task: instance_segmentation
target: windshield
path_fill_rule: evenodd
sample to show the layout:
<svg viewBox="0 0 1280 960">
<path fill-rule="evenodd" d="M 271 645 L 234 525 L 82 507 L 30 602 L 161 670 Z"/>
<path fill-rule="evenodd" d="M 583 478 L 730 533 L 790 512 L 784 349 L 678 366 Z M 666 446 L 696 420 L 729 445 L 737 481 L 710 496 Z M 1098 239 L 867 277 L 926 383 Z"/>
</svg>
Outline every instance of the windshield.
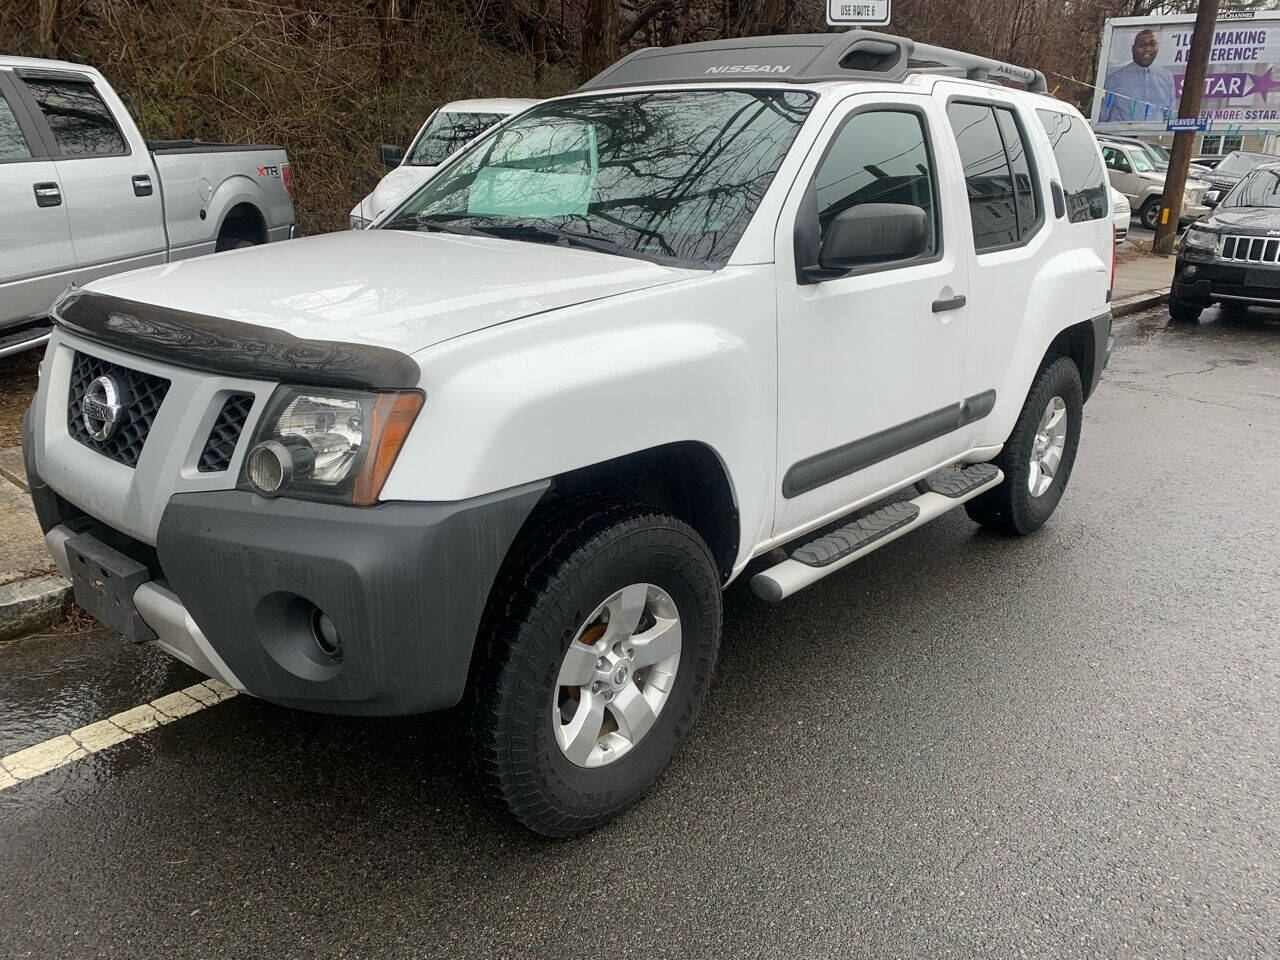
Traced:
<svg viewBox="0 0 1280 960">
<path fill-rule="evenodd" d="M 1154 154 L 1153 158 L 1165 163 L 1168 163 L 1171 158 L 1170 151 L 1162 145 L 1148 142 L 1145 146 L 1149 154 Z"/>
<path fill-rule="evenodd" d="M 1127 152 L 1130 158 L 1135 172 L 1152 172 L 1155 168 L 1151 161 L 1143 151 L 1137 149 Z"/>
<path fill-rule="evenodd" d="M 1215 168 L 1217 172 L 1242 175 L 1252 170 L 1261 164 L 1276 161 L 1276 157 L 1238 152 L 1234 152 L 1227 155 Z"/>
<path fill-rule="evenodd" d="M 1253 172 L 1234 187 L 1222 203 L 1223 207 L 1280 207 L 1280 170 L 1267 169 Z"/>
<path fill-rule="evenodd" d="M 495 113 L 471 113 L 437 112 L 430 119 L 418 140 L 412 147 L 405 164 L 435 166 L 440 164 L 459 148 L 502 119 L 504 115 Z"/>
<path fill-rule="evenodd" d="M 715 89 L 614 94 L 550 102 L 533 108 L 466 151 L 413 195 L 381 228 L 490 233 L 512 239 L 577 245 L 633 257 L 714 266 L 726 262 L 773 178 L 813 102 L 813 94 L 788 91 Z"/>
</svg>

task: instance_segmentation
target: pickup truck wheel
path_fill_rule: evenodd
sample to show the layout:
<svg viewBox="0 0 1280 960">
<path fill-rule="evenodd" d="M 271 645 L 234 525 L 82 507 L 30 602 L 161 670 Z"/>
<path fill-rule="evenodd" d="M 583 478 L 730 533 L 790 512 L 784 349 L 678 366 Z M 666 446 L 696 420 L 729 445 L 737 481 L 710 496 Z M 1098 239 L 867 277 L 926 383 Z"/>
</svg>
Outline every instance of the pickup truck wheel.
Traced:
<svg viewBox="0 0 1280 960">
<path fill-rule="evenodd" d="M 487 644 L 475 679 L 473 721 L 481 779 L 523 825 L 542 835 L 566 838 L 606 823 L 642 797 L 662 774 L 694 721 L 707 692 L 717 656 L 721 622 L 721 594 L 717 569 L 708 547 L 691 527 L 662 513 L 616 505 L 535 538 L 522 551 L 532 562 L 509 565 L 517 572 L 498 587 L 482 630 Z"/>
<path fill-rule="evenodd" d="M 1140 209 L 1139 214 L 1140 219 L 1144 227 L 1149 230 L 1155 230 L 1158 223 L 1160 208 L 1160 197 L 1154 197 L 1146 201 Z"/>
<path fill-rule="evenodd" d="M 219 237 L 215 246 L 215 252 L 220 252 L 251 247 L 258 245 L 254 241 L 240 237 Z"/>
<path fill-rule="evenodd" d="M 1005 473 L 1005 482 L 965 504 L 969 517 L 985 527 L 1009 534 L 1026 535 L 1040 527 L 1054 511 L 1064 491 L 1073 467 L 1079 441 L 1083 403 L 1083 393 L 1079 371 L 1072 359 L 1060 357 L 1043 367 L 1035 379 L 1014 429 L 994 463 Z"/>
</svg>

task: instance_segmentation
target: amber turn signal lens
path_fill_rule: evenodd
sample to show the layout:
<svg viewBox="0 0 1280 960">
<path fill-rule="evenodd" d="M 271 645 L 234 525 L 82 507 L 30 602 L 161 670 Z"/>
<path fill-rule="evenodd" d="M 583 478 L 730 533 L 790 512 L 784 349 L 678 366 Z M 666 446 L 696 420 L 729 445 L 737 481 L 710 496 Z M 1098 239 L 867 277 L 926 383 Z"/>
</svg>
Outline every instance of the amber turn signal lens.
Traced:
<svg viewBox="0 0 1280 960">
<path fill-rule="evenodd" d="M 355 480 L 352 502 L 359 505 L 369 505 L 375 503 L 415 419 L 423 405 L 423 394 L 415 392 L 380 394 L 373 406 L 370 434 L 370 451 Z"/>
</svg>

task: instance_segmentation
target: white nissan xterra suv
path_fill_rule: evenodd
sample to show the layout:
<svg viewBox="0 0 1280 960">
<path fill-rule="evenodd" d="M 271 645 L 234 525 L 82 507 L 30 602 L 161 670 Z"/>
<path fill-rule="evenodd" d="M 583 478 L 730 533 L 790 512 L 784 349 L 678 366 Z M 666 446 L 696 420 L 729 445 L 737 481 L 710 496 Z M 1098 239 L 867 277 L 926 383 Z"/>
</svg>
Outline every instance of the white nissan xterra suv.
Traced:
<svg viewBox="0 0 1280 960">
<path fill-rule="evenodd" d="M 1112 225 L 1100 151 L 1078 111 L 1046 95 L 1040 73 L 884 35 L 857 32 L 711 42 L 631 54 L 570 95 L 542 103 L 478 139 L 372 228 L 142 270 L 75 289 L 60 301 L 24 443 L 32 493 L 51 553 L 85 609 L 136 642 L 148 641 L 241 691 L 291 707 L 341 714 L 407 714 L 469 703 L 481 780 L 533 831 L 575 835 L 615 816 L 654 784 L 696 719 L 718 658 L 722 588 L 749 567 L 757 594 L 776 602 L 959 505 L 987 528 L 1026 535 L 1046 521 L 1061 498 L 1077 453 L 1084 404 L 1109 356 Z"/>
</svg>

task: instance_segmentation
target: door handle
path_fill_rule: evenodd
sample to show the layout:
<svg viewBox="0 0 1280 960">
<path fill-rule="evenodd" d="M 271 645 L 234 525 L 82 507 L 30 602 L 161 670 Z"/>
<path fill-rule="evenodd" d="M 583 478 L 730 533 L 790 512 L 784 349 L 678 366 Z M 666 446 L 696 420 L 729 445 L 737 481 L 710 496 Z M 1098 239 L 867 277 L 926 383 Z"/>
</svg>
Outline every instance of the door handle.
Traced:
<svg viewBox="0 0 1280 960">
<path fill-rule="evenodd" d="M 62 201 L 59 185 L 55 182 L 42 182 L 33 184 L 33 190 L 38 207 L 52 207 L 61 205 Z"/>
<path fill-rule="evenodd" d="M 135 196 L 140 197 L 150 196 L 153 192 L 153 187 L 151 179 L 149 175 L 134 175 L 132 178 L 132 183 Z"/>
<path fill-rule="evenodd" d="M 932 310 L 935 314 L 959 309 L 967 303 L 965 295 L 958 295 L 948 299 L 942 299 L 933 301 L 932 306 Z"/>
</svg>

